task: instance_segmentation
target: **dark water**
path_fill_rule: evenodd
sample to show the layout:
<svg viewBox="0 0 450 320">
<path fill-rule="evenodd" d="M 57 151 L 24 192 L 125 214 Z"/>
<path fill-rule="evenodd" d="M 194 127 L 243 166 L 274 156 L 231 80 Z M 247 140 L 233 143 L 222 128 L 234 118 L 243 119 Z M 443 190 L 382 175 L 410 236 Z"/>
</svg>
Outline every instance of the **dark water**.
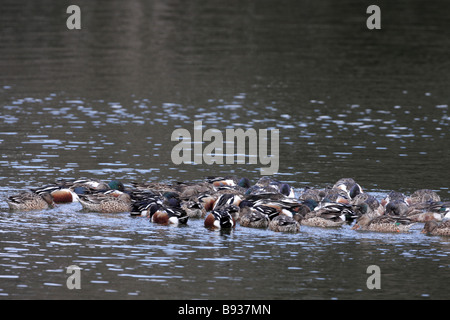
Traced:
<svg viewBox="0 0 450 320">
<path fill-rule="evenodd" d="M 142 219 L 133 219 L 126 215 L 81 214 L 77 203 L 47 211 L 20 214 L 9 212 L 4 199 L 14 192 L 65 177 L 93 177 L 107 180 L 138 181 L 195 181 L 209 175 L 244 175 L 256 182 L 260 165 L 173 165 L 170 154 L 175 145 L 170 136 L 175 127 L 193 131 L 193 122 L 200 119 L 206 128 L 280 129 L 280 167 L 276 177 L 293 185 L 298 191 L 306 185 L 323 187 L 345 176 L 352 176 L 368 191 L 380 197 L 392 189 L 408 194 L 421 187 L 438 191 L 442 199 L 450 201 L 449 180 L 450 23 L 447 3 L 440 1 L 414 1 L 380 2 L 382 30 L 366 29 L 366 7 L 373 3 L 357 1 L 134 1 L 80 1 L 82 30 L 67 30 L 66 2 L 40 1 L 3 1 L 0 16 L 0 211 L 0 294 L 3 298 L 226 299 L 426 299 L 449 299 L 449 239 L 420 235 L 421 224 L 414 226 L 411 234 L 399 235 L 352 232 L 348 226 L 333 231 L 304 227 L 299 234 L 281 234 L 238 227 L 230 233 L 212 232 L 203 228 L 202 221 L 191 220 L 186 228 L 157 227 Z M 66 269 L 70 264 L 82 267 L 82 290 L 68 290 Z M 378 265 L 381 270 L 381 290 L 369 290 L 366 285 L 368 265 Z"/>
</svg>

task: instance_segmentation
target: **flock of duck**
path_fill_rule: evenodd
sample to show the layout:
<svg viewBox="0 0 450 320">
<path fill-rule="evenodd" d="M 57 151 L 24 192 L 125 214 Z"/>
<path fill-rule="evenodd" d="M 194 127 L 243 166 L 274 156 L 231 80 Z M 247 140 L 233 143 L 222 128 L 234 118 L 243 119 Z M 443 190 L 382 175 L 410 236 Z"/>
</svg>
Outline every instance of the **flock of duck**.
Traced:
<svg viewBox="0 0 450 320">
<path fill-rule="evenodd" d="M 131 216 L 145 216 L 153 223 L 164 224 L 186 224 L 189 219 L 204 219 L 204 227 L 216 229 L 234 228 L 237 223 L 244 227 L 265 228 L 280 232 L 298 232 L 302 225 L 325 228 L 332 227 L 338 228 L 345 224 L 351 225 L 353 230 L 363 230 L 379 232 L 407 232 L 414 223 L 425 223 L 422 232 L 432 235 L 450 236 L 450 202 L 442 202 L 438 194 L 432 190 L 424 189 L 418 190 L 409 196 L 393 191 L 380 200 L 368 193 L 352 178 L 342 178 L 333 185 L 322 189 L 306 187 L 299 195 L 295 195 L 294 190 L 290 185 L 265 176 L 252 185 L 247 178 L 227 177 L 208 177 L 204 181 L 195 183 L 178 182 L 171 184 L 133 182 L 130 187 L 126 187 L 119 181 L 114 180 L 108 183 L 95 179 L 65 179 L 8 197 L 7 202 L 11 210 L 19 211 L 42 210 L 52 207 L 56 204 L 79 201 L 84 210 L 91 212 L 112 213 L 129 212 Z"/>
</svg>

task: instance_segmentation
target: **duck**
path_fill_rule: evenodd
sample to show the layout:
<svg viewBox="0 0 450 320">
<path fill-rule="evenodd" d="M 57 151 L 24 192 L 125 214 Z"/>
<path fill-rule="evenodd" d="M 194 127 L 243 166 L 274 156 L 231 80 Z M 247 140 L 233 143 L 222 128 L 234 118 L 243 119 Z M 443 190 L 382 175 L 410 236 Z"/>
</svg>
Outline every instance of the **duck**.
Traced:
<svg viewBox="0 0 450 320">
<path fill-rule="evenodd" d="M 443 219 L 442 215 L 438 213 L 430 212 L 418 212 L 420 213 L 408 214 L 406 215 L 411 221 L 416 222 L 439 221 L 442 221 Z"/>
<path fill-rule="evenodd" d="M 343 190 L 340 188 L 333 187 L 331 188 L 326 188 L 324 191 L 324 195 L 321 201 L 335 202 L 338 203 L 349 204 L 352 198 L 348 195 L 347 191 Z"/>
<path fill-rule="evenodd" d="M 293 188 L 289 184 L 281 182 L 275 179 L 273 179 L 267 176 L 263 176 L 265 177 L 260 178 L 255 185 L 248 188 L 247 190 L 247 194 L 273 193 L 279 193 L 287 197 L 291 198 L 295 198 L 295 193 Z"/>
<path fill-rule="evenodd" d="M 211 184 L 215 187 L 228 186 L 237 186 L 236 177 L 214 177 L 210 176 L 205 179 L 206 182 Z"/>
<path fill-rule="evenodd" d="M 279 215 L 281 212 L 280 208 L 275 207 L 275 206 L 263 204 L 264 203 L 258 203 L 254 205 L 251 208 L 265 215 L 270 220 Z M 242 208 L 244 214 L 245 212 L 245 208 L 243 210 Z"/>
<path fill-rule="evenodd" d="M 107 183 L 103 181 L 98 179 L 88 178 L 81 178 L 77 179 L 60 179 L 54 183 L 62 188 L 74 189 L 78 187 L 83 187 L 90 191 L 103 191 L 116 188 L 121 191 L 123 190 L 123 184 L 116 180 L 110 182 L 111 186 Z"/>
<path fill-rule="evenodd" d="M 186 212 L 182 208 L 176 207 L 167 207 L 160 204 L 157 209 L 151 214 L 150 219 L 151 222 L 164 225 L 173 225 L 177 226 L 181 224 L 186 224 L 189 218 Z"/>
<path fill-rule="evenodd" d="M 37 193 L 33 192 L 21 192 L 21 193 L 7 197 L 7 202 L 11 210 L 22 211 L 38 210 L 42 210 L 50 208 L 54 206 L 53 196 L 48 192 Z"/>
<path fill-rule="evenodd" d="M 386 215 L 377 215 L 365 214 L 358 218 L 355 224 L 351 229 L 354 230 L 360 230 L 380 232 L 391 232 L 400 233 L 409 232 L 409 230 L 414 223 L 409 219 L 405 217 Z"/>
<path fill-rule="evenodd" d="M 300 202 L 300 205 L 293 210 L 294 216 L 295 219 L 300 222 L 307 214 L 315 210 L 315 208 L 319 206 L 318 202 L 312 199 L 308 199 Z"/>
<path fill-rule="evenodd" d="M 216 192 L 218 190 L 213 185 L 207 182 L 192 183 L 182 182 L 177 182 L 173 187 L 180 195 L 181 200 L 182 199 L 189 199 L 193 197 L 197 198 L 203 195 L 208 194 L 212 194 Z"/>
<path fill-rule="evenodd" d="M 263 214 L 269 221 L 275 217 L 275 216 L 279 215 L 281 211 L 279 207 L 274 206 L 270 205 L 266 205 L 264 202 L 248 200 L 246 199 L 239 204 L 239 220 L 243 218 L 243 216 L 253 212 L 258 212 L 257 215 Z M 244 218 L 244 220 L 250 218 L 248 217 Z"/>
<path fill-rule="evenodd" d="M 161 199 L 162 199 L 164 204 L 170 206 L 176 207 L 180 207 L 181 201 L 179 194 L 175 191 L 166 191 L 162 193 L 161 194 Z"/>
<path fill-rule="evenodd" d="M 406 203 L 406 197 L 403 193 L 391 190 L 388 194 L 387 194 L 385 198 L 380 201 L 381 205 L 383 205 L 383 207 L 386 207 L 387 204 L 392 201 L 401 201 Z"/>
<path fill-rule="evenodd" d="M 49 193 L 52 195 L 54 203 L 63 203 L 78 202 L 79 200 L 78 194 L 74 191 L 72 189 L 63 187 L 59 185 L 53 184 L 49 185 L 47 185 L 40 187 L 32 189 L 31 190 L 35 193 L 40 194 L 45 193 Z"/>
<path fill-rule="evenodd" d="M 282 214 L 288 216 L 293 217 L 295 213 L 294 208 L 298 205 L 298 201 L 294 204 L 282 200 L 260 199 L 254 203 L 253 207 L 269 216 L 271 221 L 276 215 Z"/>
<path fill-rule="evenodd" d="M 251 187 L 251 182 L 248 178 L 244 177 L 243 177 L 239 179 L 238 184 L 237 182 L 238 187 L 245 189 L 247 189 Z"/>
<path fill-rule="evenodd" d="M 385 209 L 385 213 L 389 215 L 398 216 L 405 216 L 409 209 L 409 206 L 404 201 L 400 200 L 391 200 L 386 204 Z"/>
<path fill-rule="evenodd" d="M 159 196 L 152 193 L 145 196 L 143 194 L 139 194 L 139 198 L 133 198 L 131 205 L 130 215 L 134 217 L 139 216 L 146 217 L 150 218 L 152 214 L 156 212 L 160 205 L 163 205 L 163 200 Z"/>
<path fill-rule="evenodd" d="M 421 232 L 430 235 L 446 236 L 450 236 L 450 220 L 446 220 L 441 222 L 440 223 L 436 221 L 427 221 L 424 226 Z"/>
<path fill-rule="evenodd" d="M 242 192 L 244 192 L 249 188 L 251 187 L 251 182 L 248 178 L 244 177 L 240 178 L 234 176 L 231 176 L 227 177 L 206 177 L 205 182 L 211 185 L 217 190 L 221 188 L 233 188 L 238 190 Z"/>
<path fill-rule="evenodd" d="M 207 194 L 203 194 L 200 196 L 198 198 L 199 203 L 201 204 L 206 211 L 207 212 L 211 211 L 213 208 L 218 196 L 214 194 L 209 194 L 209 193 Z"/>
<path fill-rule="evenodd" d="M 347 205 L 339 203 L 323 203 L 318 206 L 312 211 L 306 214 L 300 221 L 301 225 L 316 227 L 322 227 L 326 228 L 333 227 L 339 227 L 346 223 L 346 216 L 353 216 L 353 212 L 350 205 Z"/>
<path fill-rule="evenodd" d="M 235 227 L 235 220 L 233 217 L 231 210 L 236 209 L 232 206 L 224 207 L 211 211 L 207 216 L 204 221 L 204 227 L 211 229 L 230 229 Z"/>
<path fill-rule="evenodd" d="M 251 186 L 246 190 L 245 195 L 255 195 L 269 193 L 274 194 L 278 193 L 278 191 L 276 187 L 270 185 L 272 181 L 269 177 L 265 176 L 265 177 L 260 178 L 255 184 Z"/>
<path fill-rule="evenodd" d="M 336 188 L 342 190 L 347 194 L 349 198 L 353 198 L 357 195 L 363 193 L 363 190 L 361 186 L 352 178 L 340 178 L 333 186 L 333 188 Z"/>
<path fill-rule="evenodd" d="M 176 188 L 170 184 L 152 182 L 146 183 L 140 183 L 132 180 L 131 184 L 133 188 L 135 191 L 148 192 L 157 193 L 162 194 L 166 192 L 177 192 Z"/>
<path fill-rule="evenodd" d="M 32 189 L 35 193 L 50 192 L 52 195 L 55 203 L 67 203 L 80 201 L 79 200 L 78 194 L 88 194 L 113 190 L 124 192 L 125 188 L 122 182 L 115 180 L 110 181 L 108 184 L 98 179 L 87 179 L 83 178 L 81 179 L 62 179 L 55 181 L 55 183 L 34 189 Z"/>
<path fill-rule="evenodd" d="M 311 213 L 306 216 L 306 217 L 299 220 L 301 225 L 313 227 L 330 228 L 340 227 L 346 223 L 346 221 L 341 219 L 340 221 L 338 217 L 330 216 L 322 216 L 314 212 Z"/>
<path fill-rule="evenodd" d="M 425 202 L 417 203 L 410 205 L 408 210 L 405 215 L 413 221 L 418 222 L 424 222 L 433 220 L 437 221 L 441 221 L 445 219 L 447 214 L 450 210 L 450 202 L 432 201 Z"/>
<path fill-rule="evenodd" d="M 271 186 L 264 186 L 257 185 L 255 184 L 246 190 L 245 195 L 250 195 L 269 194 L 278 194 L 278 193 L 277 189 Z"/>
<path fill-rule="evenodd" d="M 384 213 L 384 207 L 380 203 L 374 196 L 367 193 L 360 193 L 353 198 L 350 202 L 350 204 L 356 216 L 360 216 L 367 213 L 371 214 L 380 215 Z"/>
<path fill-rule="evenodd" d="M 202 204 L 194 197 L 187 200 L 182 200 L 181 203 L 181 208 L 186 211 L 187 214 L 189 218 L 203 218 L 206 216 L 206 212 L 207 212 Z"/>
<path fill-rule="evenodd" d="M 325 191 L 322 189 L 318 189 L 306 186 L 304 189 L 300 194 L 298 198 L 299 201 L 314 201 L 318 203 L 319 202 L 325 197 Z"/>
<path fill-rule="evenodd" d="M 222 207 L 226 207 L 232 205 L 239 206 L 240 202 L 243 200 L 242 197 L 236 194 L 232 193 L 224 193 L 219 196 L 215 202 L 212 209 L 214 210 Z"/>
<path fill-rule="evenodd" d="M 240 225 L 244 227 L 257 228 L 267 228 L 269 224 L 270 220 L 268 215 L 255 208 L 246 206 L 246 207 L 240 209 L 240 217 L 239 221 Z"/>
<path fill-rule="evenodd" d="M 416 190 L 413 194 L 406 198 L 406 202 L 410 205 L 412 205 L 429 202 L 440 202 L 441 200 L 440 196 L 435 192 L 433 190 L 427 189 L 418 189 L 420 190 Z"/>
<path fill-rule="evenodd" d="M 79 201 L 84 209 L 88 211 L 98 212 L 105 213 L 113 213 L 130 212 L 132 208 L 132 203 L 130 195 L 127 193 L 123 193 L 118 196 L 110 195 L 102 193 L 94 193 L 96 194 L 79 195 Z"/>
<path fill-rule="evenodd" d="M 275 217 L 269 222 L 268 228 L 273 231 L 278 232 L 290 232 L 295 233 L 300 231 L 300 225 L 294 218 L 284 215 L 279 215 Z"/>
<path fill-rule="evenodd" d="M 112 180 L 108 183 L 108 187 L 113 190 L 116 190 L 124 192 L 125 191 L 125 187 L 123 183 L 120 181 L 116 180 Z"/>
</svg>

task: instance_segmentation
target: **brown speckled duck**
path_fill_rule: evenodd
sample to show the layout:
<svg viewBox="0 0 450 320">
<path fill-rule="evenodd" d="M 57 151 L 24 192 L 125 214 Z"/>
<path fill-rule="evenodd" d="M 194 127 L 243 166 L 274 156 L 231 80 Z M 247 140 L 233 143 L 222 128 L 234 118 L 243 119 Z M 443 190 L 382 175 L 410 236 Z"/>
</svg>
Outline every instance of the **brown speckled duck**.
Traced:
<svg viewBox="0 0 450 320">
<path fill-rule="evenodd" d="M 239 221 L 240 225 L 244 227 L 259 228 L 267 228 L 269 225 L 270 220 L 268 215 L 267 215 L 261 211 L 256 208 L 250 207 L 245 207 L 240 209 L 240 217 Z"/>
<path fill-rule="evenodd" d="M 45 193 L 38 194 L 33 192 L 24 192 L 8 197 L 7 202 L 11 210 L 21 211 L 40 210 L 46 209 L 54 205 L 53 198 L 50 193 L 45 192 Z"/>
<path fill-rule="evenodd" d="M 432 190 L 428 189 L 421 189 L 416 191 L 408 197 L 407 196 L 406 200 L 409 205 L 413 205 L 428 202 L 437 202 L 441 201 L 440 197 L 437 193 Z"/>
<path fill-rule="evenodd" d="M 271 220 L 269 224 L 269 229 L 276 232 L 292 232 L 294 233 L 299 231 L 300 229 L 300 225 L 294 218 L 287 216 L 283 214 L 280 214 Z"/>
<path fill-rule="evenodd" d="M 430 221 L 426 222 L 422 231 L 421 232 L 429 235 L 450 236 L 450 220 L 446 220 L 441 222 L 440 223 L 436 221 Z"/>
<path fill-rule="evenodd" d="M 365 214 L 358 218 L 355 224 L 352 228 L 354 230 L 359 230 L 381 232 L 394 232 L 398 233 L 409 232 L 410 227 L 414 224 L 408 218 L 388 215 L 380 215 L 382 216 L 375 215 Z"/>
<path fill-rule="evenodd" d="M 79 201 L 85 210 L 96 212 L 107 213 L 112 213 L 131 212 L 131 199 L 129 194 L 123 193 L 118 196 L 101 193 L 96 194 L 80 195 L 79 197 Z"/>
</svg>

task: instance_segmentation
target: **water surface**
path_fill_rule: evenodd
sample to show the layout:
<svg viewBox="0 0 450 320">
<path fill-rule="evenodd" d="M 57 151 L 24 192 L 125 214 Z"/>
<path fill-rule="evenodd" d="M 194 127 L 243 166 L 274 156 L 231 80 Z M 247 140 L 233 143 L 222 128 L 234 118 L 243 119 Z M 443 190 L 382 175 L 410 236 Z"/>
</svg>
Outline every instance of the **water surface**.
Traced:
<svg viewBox="0 0 450 320">
<path fill-rule="evenodd" d="M 1 213 L 2 240 L 1 269 L 1 296 L 11 298 L 52 299 L 84 299 L 88 298 L 109 299 L 338 299 L 420 299 L 424 298 L 449 299 L 445 279 L 449 271 L 448 258 L 450 239 L 431 237 L 421 234 L 419 225 L 413 227 L 409 234 L 384 234 L 352 231 L 348 225 L 340 229 L 327 230 L 304 226 L 299 234 L 283 234 L 265 230 L 237 227 L 230 231 L 212 231 L 204 228 L 202 220 L 191 219 L 185 227 L 171 227 L 156 225 L 143 218 L 132 218 L 125 214 L 109 215 L 79 212 L 80 204 L 70 204 L 44 212 L 17 214 Z M 371 290 L 366 287 L 368 265 L 378 265 L 381 271 L 381 290 Z M 66 267 L 73 265 L 81 267 L 81 290 L 69 290 L 66 285 L 68 276 Z"/>
<path fill-rule="evenodd" d="M 363 233 L 344 228 L 331 231 L 304 227 L 299 234 L 281 234 L 238 227 L 229 233 L 206 231 L 201 222 L 193 220 L 184 228 L 166 228 L 124 215 L 81 214 L 77 203 L 42 212 L 10 213 L 4 200 L 10 194 L 62 178 L 94 177 L 107 180 L 120 179 L 127 185 L 133 181 L 199 181 L 210 175 L 239 175 L 258 180 L 260 165 L 173 165 L 170 155 L 174 146 L 170 136 L 175 127 L 193 131 L 193 121 L 201 120 L 206 128 L 280 129 L 280 170 L 275 177 L 294 186 L 299 193 L 304 186 L 325 187 L 343 177 L 354 177 L 367 191 L 381 197 L 392 189 L 409 194 L 422 187 L 437 191 L 443 200 L 450 200 L 449 179 L 449 35 L 448 4 L 438 1 L 379 2 L 382 13 L 382 30 L 370 31 L 366 28 L 366 4 L 356 1 L 243 1 L 235 2 L 203 1 L 111 1 L 77 1 L 82 11 L 82 30 L 66 29 L 66 5 L 45 1 L 5 1 L 0 12 L 0 233 L 0 295 L 5 298 L 222 299 L 367 299 L 378 298 L 449 299 L 449 291 L 445 286 L 449 273 L 449 239 L 420 235 L 421 224 L 405 235 Z M 82 290 L 67 290 L 65 269 L 72 264 L 82 267 Z M 382 290 L 368 290 L 366 268 L 373 263 L 381 267 Z"/>
</svg>

